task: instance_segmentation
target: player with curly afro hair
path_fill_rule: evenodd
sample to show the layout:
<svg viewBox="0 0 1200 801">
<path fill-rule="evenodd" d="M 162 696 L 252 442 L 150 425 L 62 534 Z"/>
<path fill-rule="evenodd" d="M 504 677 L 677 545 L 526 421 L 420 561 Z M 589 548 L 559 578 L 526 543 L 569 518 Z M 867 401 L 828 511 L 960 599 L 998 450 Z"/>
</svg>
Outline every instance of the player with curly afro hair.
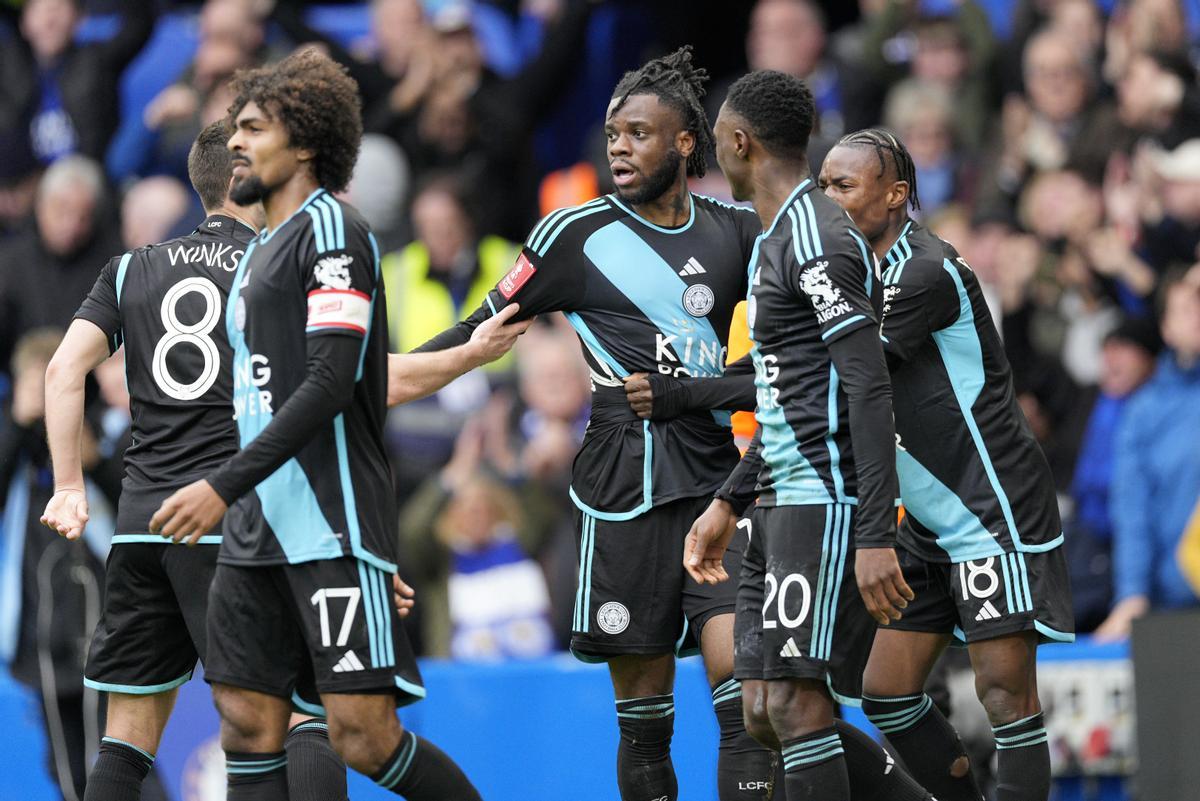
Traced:
<svg viewBox="0 0 1200 801">
<path fill-rule="evenodd" d="M 303 49 L 272 65 L 236 73 L 232 85 L 236 98 L 229 110 L 230 124 L 239 129 L 245 129 L 244 121 L 248 108 L 258 112 L 255 117 L 280 122 L 286 135 L 287 148 L 293 151 L 319 186 L 331 192 L 341 192 L 349 183 L 357 157 L 362 135 L 361 102 L 357 86 L 345 68 L 314 49 Z M 266 176 L 253 169 L 255 180 L 239 181 L 233 192 L 251 201 L 263 198 L 274 188 Z M 234 153 L 235 168 L 246 157 Z"/>
</svg>

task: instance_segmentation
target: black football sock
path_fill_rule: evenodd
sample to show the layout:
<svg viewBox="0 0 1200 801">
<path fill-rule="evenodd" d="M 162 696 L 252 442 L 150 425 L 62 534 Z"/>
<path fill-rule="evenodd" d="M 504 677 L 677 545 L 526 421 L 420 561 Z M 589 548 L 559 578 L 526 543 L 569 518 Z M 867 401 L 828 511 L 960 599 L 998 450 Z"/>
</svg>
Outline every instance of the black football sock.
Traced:
<svg viewBox="0 0 1200 801">
<path fill-rule="evenodd" d="M 853 801 L 929 801 L 934 797 L 911 776 L 870 736 L 841 719 L 834 721 L 843 745 Z"/>
<path fill-rule="evenodd" d="M 332 747 L 328 735 L 328 726 L 325 721 L 314 719 L 296 725 L 289 731 L 285 744 L 288 759 L 287 772 L 289 801 L 346 801 L 348 795 L 345 763 Z"/>
<path fill-rule="evenodd" d="M 377 784 L 411 801 L 481 801 L 479 793 L 456 763 L 435 745 L 405 730 L 396 749 L 379 771 L 369 777 Z"/>
<path fill-rule="evenodd" d="M 993 728 L 997 752 L 997 782 L 996 801 L 1046 801 L 1049 795 L 1051 778 L 1048 737 L 1044 724 L 1044 715 L 1040 713 L 1018 721 Z"/>
<path fill-rule="evenodd" d="M 802 737 L 783 741 L 782 753 L 785 767 L 786 801 L 851 801 L 848 772 L 842 744 L 836 727 L 832 726 Z"/>
<path fill-rule="evenodd" d="M 764 747 L 748 734 L 745 728 L 742 705 L 741 683 L 731 677 L 716 686 L 712 693 L 714 709 L 720 733 L 717 769 L 717 788 L 720 801 L 767 801 L 772 798 L 776 776 L 780 763 L 780 754 Z"/>
<path fill-rule="evenodd" d="M 154 763 L 154 755 L 123 741 L 106 736 L 102 738 L 97 759 L 87 780 L 84 801 L 139 801 L 141 797 L 141 785 Z"/>
<path fill-rule="evenodd" d="M 882 698 L 864 694 L 863 711 L 875 726 L 886 736 L 914 778 L 940 801 L 981 801 L 983 797 L 973 773 L 963 744 L 945 716 L 926 694 Z"/>
<path fill-rule="evenodd" d="M 670 746 L 673 733 L 674 711 L 673 693 L 617 701 L 616 705 L 620 735 L 617 760 L 617 779 L 622 801 L 647 801 L 661 799 L 676 801 L 678 794 L 677 781 L 670 755 Z"/>
<path fill-rule="evenodd" d="M 287 756 L 285 751 L 270 753 L 230 752 L 226 751 L 226 767 L 228 782 L 227 801 L 288 801 Z"/>
</svg>

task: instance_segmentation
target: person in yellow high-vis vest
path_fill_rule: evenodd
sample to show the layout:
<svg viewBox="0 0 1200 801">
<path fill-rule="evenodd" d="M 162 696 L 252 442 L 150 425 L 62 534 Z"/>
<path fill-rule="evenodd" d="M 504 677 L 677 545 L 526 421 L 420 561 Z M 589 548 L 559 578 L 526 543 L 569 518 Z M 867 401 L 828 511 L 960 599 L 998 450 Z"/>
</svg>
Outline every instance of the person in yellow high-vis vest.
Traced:
<svg viewBox="0 0 1200 801">
<path fill-rule="evenodd" d="M 467 212 L 452 183 L 444 180 L 429 185 L 419 192 L 413 203 L 413 218 L 417 239 L 407 246 L 383 257 L 381 267 L 387 303 L 389 332 L 392 347 L 400 352 L 410 351 L 460 320 L 464 311 L 474 310 L 511 268 L 519 252 L 519 246 L 497 236 L 476 237 Z M 500 371 L 512 369 L 512 357 L 510 353 L 487 368 Z"/>
</svg>

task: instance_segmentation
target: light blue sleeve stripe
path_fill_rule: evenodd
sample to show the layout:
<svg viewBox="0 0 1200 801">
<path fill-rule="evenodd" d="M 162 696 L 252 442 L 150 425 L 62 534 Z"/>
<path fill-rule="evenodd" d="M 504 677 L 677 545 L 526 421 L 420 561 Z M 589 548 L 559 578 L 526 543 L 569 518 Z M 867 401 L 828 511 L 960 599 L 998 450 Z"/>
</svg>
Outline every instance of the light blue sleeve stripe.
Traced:
<svg viewBox="0 0 1200 801">
<path fill-rule="evenodd" d="M 336 239 L 334 226 L 332 220 L 332 216 L 328 206 L 321 202 L 322 198 L 314 202 L 314 207 L 319 209 L 324 222 L 324 229 L 326 250 L 332 250 L 336 249 Z"/>
<path fill-rule="evenodd" d="M 497 314 L 497 310 L 490 296 L 490 291 L 489 294 L 485 296 L 485 300 L 491 312 L 492 316 L 494 316 Z"/>
<path fill-rule="evenodd" d="M 325 195 L 322 200 L 330 209 L 333 216 L 336 235 L 336 247 L 339 249 L 345 249 L 346 245 L 344 226 L 344 218 L 340 203 L 335 199 Z"/>
<path fill-rule="evenodd" d="M 827 341 L 828 338 L 847 326 L 862 320 L 866 319 L 865 315 L 859 314 L 848 318 L 822 334 L 822 339 Z"/>
<path fill-rule="evenodd" d="M 326 251 L 325 239 L 322 222 L 320 214 L 315 207 L 310 206 L 306 210 L 312 220 L 312 228 L 315 240 L 315 245 L 318 253 L 322 253 Z"/>
<path fill-rule="evenodd" d="M 814 258 L 819 257 L 823 255 L 823 245 L 815 217 L 815 212 L 810 198 L 806 193 L 802 199 L 808 218 L 814 251 Z"/>
<path fill-rule="evenodd" d="M 127 252 L 122 258 L 118 266 L 115 287 L 117 302 L 119 308 L 124 283 L 128 266 L 132 256 L 132 252 Z"/>
</svg>

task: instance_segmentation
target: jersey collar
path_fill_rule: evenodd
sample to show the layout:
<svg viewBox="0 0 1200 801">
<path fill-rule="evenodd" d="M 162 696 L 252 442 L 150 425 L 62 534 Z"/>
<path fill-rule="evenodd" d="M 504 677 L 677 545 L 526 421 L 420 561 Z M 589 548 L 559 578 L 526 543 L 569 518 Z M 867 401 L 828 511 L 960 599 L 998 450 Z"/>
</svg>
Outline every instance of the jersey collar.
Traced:
<svg viewBox="0 0 1200 801">
<path fill-rule="evenodd" d="M 244 238 L 247 242 L 252 238 L 257 235 L 257 231 L 242 221 L 226 214 L 212 214 L 206 218 L 197 230 L 202 231 L 212 231 L 219 230 L 240 239 Z"/>
<path fill-rule="evenodd" d="M 645 219 L 620 200 L 615 192 L 608 195 L 609 199 L 619 208 L 642 224 L 656 231 L 667 234 L 677 234 L 682 233 L 690 229 L 695 220 L 696 212 L 696 203 L 692 193 L 688 191 L 688 198 L 690 206 L 690 212 L 688 220 L 684 225 L 674 228 L 666 228 L 653 223 Z"/>
<path fill-rule="evenodd" d="M 815 185 L 811 177 L 805 179 L 795 187 L 780 207 L 770 227 L 766 230 L 765 234 L 770 235 L 778 224 L 780 220 L 784 215 L 786 211 L 800 196 L 814 188 Z"/>
</svg>

